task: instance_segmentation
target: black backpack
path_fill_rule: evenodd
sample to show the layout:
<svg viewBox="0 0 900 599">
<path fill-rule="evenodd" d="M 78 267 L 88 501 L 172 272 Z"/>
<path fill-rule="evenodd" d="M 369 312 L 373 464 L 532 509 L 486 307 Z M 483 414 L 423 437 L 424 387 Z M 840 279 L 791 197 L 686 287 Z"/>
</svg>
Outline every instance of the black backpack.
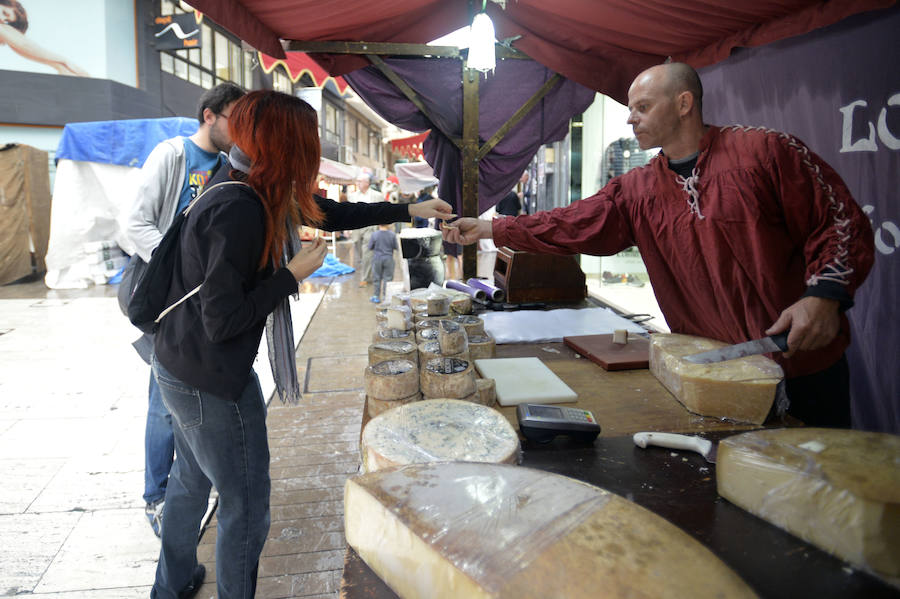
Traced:
<svg viewBox="0 0 900 599">
<path fill-rule="evenodd" d="M 165 233 L 160 243 L 153 253 L 143 273 L 135 283 L 130 299 L 127 304 L 127 315 L 132 324 L 145 333 L 155 333 L 161 319 L 177 306 L 198 292 L 202 283 L 167 308 L 166 303 L 172 280 L 175 264 L 179 257 L 180 233 L 190 211 L 200 198 L 211 190 L 224 185 L 233 184 L 248 185 L 239 181 L 224 181 L 207 188 L 182 211 L 176 217 Z"/>
</svg>

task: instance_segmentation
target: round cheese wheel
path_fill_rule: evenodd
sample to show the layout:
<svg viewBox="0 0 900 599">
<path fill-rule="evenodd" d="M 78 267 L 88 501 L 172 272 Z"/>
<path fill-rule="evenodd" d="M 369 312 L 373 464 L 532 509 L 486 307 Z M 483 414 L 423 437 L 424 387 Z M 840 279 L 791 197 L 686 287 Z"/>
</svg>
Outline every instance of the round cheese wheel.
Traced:
<svg viewBox="0 0 900 599">
<path fill-rule="evenodd" d="M 422 395 L 428 398 L 451 398 L 455 399 L 469 396 L 476 392 L 475 381 L 476 377 L 472 364 L 468 361 L 457 358 L 444 357 L 432 359 L 426 362 L 425 366 L 420 373 Z"/>
<path fill-rule="evenodd" d="M 452 320 L 463 326 L 467 334 L 470 338 L 474 335 L 484 335 L 484 322 L 480 317 L 469 315 L 458 315 Z"/>
<path fill-rule="evenodd" d="M 435 317 L 426 315 L 415 322 L 415 328 L 419 330 L 427 328 L 437 328 L 439 325 L 441 320 L 448 320 L 452 318 L 449 316 Z"/>
<path fill-rule="evenodd" d="M 368 352 L 369 360 L 368 364 L 373 365 L 379 362 L 396 359 L 404 359 L 409 360 L 417 365 L 418 363 L 418 348 L 414 343 L 407 341 L 385 341 L 374 343 L 368 347 Z"/>
<path fill-rule="evenodd" d="M 468 350 L 452 355 L 446 355 L 441 352 L 439 342 L 435 341 L 426 341 L 418 345 L 419 364 L 424 364 L 429 360 L 436 358 L 451 357 L 461 359 L 466 361 L 470 361 L 470 355 Z"/>
<path fill-rule="evenodd" d="M 367 472 L 414 463 L 437 461 L 460 461 L 517 464 L 520 456 L 520 446 L 517 434 L 505 417 L 495 410 L 477 404 L 449 399 L 439 399 L 409 403 L 381 414 L 366 425 L 360 443 L 363 465 Z"/>
<path fill-rule="evenodd" d="M 457 354 L 467 350 L 467 336 L 465 330 L 456 322 L 449 320 L 445 320 L 440 322 L 438 329 L 438 341 L 440 345 L 442 353 L 446 355 Z"/>
<path fill-rule="evenodd" d="M 472 359 L 487 359 L 494 358 L 496 354 L 496 343 L 492 336 L 485 334 L 468 336 L 468 350 Z"/>
<path fill-rule="evenodd" d="M 450 305 L 450 298 L 442 294 L 434 293 L 426 297 L 426 311 L 429 316 L 435 316 L 446 315 L 449 313 Z"/>
<path fill-rule="evenodd" d="M 471 314 L 473 311 L 473 304 L 472 297 L 466 294 L 463 293 L 454 295 L 451 299 L 450 306 L 451 311 L 457 314 Z"/>
<path fill-rule="evenodd" d="M 418 330 L 416 334 L 416 340 L 418 343 L 422 343 L 430 341 L 437 341 L 438 335 L 438 328 L 424 328 Z"/>
<path fill-rule="evenodd" d="M 414 342 L 415 338 L 413 330 L 400 330 L 383 327 L 379 327 L 373 335 L 373 343 L 388 341 L 405 341 Z"/>
<path fill-rule="evenodd" d="M 373 419 L 382 413 L 402 405 L 422 400 L 421 393 L 416 393 L 404 398 L 389 400 L 378 399 L 367 396 L 366 400 L 368 416 Z"/>
<path fill-rule="evenodd" d="M 366 368 L 364 377 L 366 395 L 373 398 L 383 400 L 398 399 L 408 397 L 419 391 L 418 369 L 412 361 L 408 360 L 397 359 L 380 362 Z"/>
</svg>

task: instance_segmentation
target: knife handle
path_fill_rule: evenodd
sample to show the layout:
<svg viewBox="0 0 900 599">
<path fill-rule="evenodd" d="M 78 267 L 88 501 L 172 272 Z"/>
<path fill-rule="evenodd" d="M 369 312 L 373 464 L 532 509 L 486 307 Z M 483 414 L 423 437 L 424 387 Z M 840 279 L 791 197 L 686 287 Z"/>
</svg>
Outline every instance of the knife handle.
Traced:
<svg viewBox="0 0 900 599">
<path fill-rule="evenodd" d="M 770 336 L 770 338 L 779 348 L 783 352 L 788 351 L 788 345 L 787 340 L 790 329 L 786 331 Z"/>
<path fill-rule="evenodd" d="M 686 450 L 696 452 L 702 455 L 706 456 L 712 448 L 712 443 L 708 440 L 696 436 L 659 432 L 639 432 L 634 434 L 633 439 L 634 443 L 639 447 L 644 448 L 651 445 L 673 449 Z"/>
</svg>

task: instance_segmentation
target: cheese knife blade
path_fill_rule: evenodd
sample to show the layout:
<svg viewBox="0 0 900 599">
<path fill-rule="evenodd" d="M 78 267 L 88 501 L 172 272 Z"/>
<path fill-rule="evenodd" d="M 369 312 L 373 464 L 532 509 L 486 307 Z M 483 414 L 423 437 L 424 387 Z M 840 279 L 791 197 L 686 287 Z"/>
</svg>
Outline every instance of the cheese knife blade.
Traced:
<svg viewBox="0 0 900 599">
<path fill-rule="evenodd" d="M 714 363 L 754 355 L 788 350 L 787 341 L 788 331 L 778 334 L 754 340 L 686 356 L 682 359 L 689 362 L 701 364 Z"/>
<path fill-rule="evenodd" d="M 638 447 L 645 448 L 652 445 L 665 448 L 686 450 L 696 452 L 705 458 L 707 462 L 715 463 L 717 458 L 717 444 L 698 436 L 659 432 L 640 432 L 634 434 L 633 441 Z"/>
</svg>

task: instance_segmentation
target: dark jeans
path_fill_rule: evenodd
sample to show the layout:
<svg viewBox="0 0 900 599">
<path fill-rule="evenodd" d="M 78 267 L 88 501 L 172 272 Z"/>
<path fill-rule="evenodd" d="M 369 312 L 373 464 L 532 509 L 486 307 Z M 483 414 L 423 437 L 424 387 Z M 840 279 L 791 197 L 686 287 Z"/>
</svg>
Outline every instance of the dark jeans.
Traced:
<svg viewBox="0 0 900 599">
<path fill-rule="evenodd" d="M 164 498 L 169 475 L 173 463 L 175 447 L 171 416 L 163 403 L 160 391 L 155 377 L 151 371 L 149 386 L 149 402 L 145 430 L 145 486 L 143 498 L 146 504 L 154 503 Z"/>
<path fill-rule="evenodd" d="M 395 266 L 393 256 L 376 256 L 373 260 L 372 271 L 373 291 L 373 295 L 379 299 L 383 297 L 386 282 L 392 280 Z"/>
<path fill-rule="evenodd" d="M 249 599 L 255 595 L 258 562 L 270 525 L 269 499 L 270 495 L 269 458 L 266 425 L 266 408 L 256 374 L 251 370 L 245 387 L 238 400 L 232 401 L 191 387 L 175 378 L 154 357 L 152 367 L 158 381 L 164 402 L 172 415 L 175 436 L 176 458 L 170 474 L 163 517 L 160 556 L 151 598 L 175 599 L 190 583 L 197 560 L 198 529 L 207 508 L 211 486 L 215 485 L 218 492 L 216 555 L 216 585 L 219 599 Z"/>
<path fill-rule="evenodd" d="M 850 428 L 851 420 L 849 377 L 849 368 L 845 354 L 840 360 L 825 370 L 813 374 L 786 379 L 786 392 L 790 402 L 788 413 L 801 420 L 808 426 Z"/>
</svg>

